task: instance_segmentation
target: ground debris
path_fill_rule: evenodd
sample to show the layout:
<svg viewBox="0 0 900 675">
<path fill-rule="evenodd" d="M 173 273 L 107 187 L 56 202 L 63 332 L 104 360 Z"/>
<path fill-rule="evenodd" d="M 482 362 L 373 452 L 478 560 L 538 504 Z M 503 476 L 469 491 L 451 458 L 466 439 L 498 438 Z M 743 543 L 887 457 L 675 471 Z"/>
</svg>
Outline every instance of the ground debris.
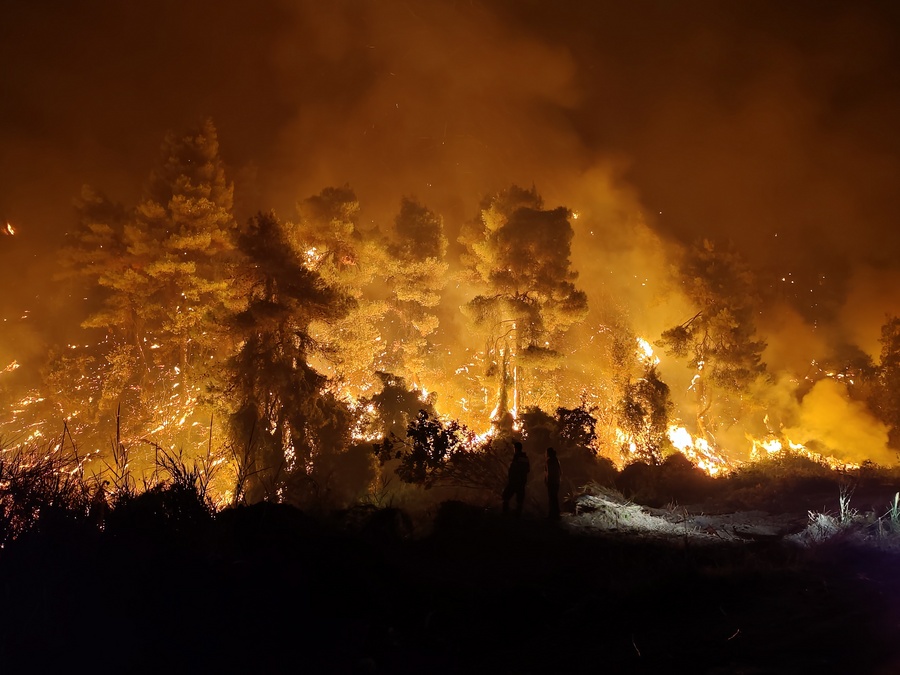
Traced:
<svg viewBox="0 0 900 675">
<path fill-rule="evenodd" d="M 690 507 L 672 507 L 661 509 L 646 507 L 630 502 L 613 489 L 597 486 L 590 486 L 577 498 L 575 513 L 567 522 L 568 527 L 581 532 L 626 532 L 632 534 L 657 538 L 686 537 L 694 540 L 740 542 L 778 540 L 802 530 L 806 525 L 805 518 L 792 514 L 773 515 L 762 511 L 752 511 L 717 514 L 694 513 Z"/>
</svg>

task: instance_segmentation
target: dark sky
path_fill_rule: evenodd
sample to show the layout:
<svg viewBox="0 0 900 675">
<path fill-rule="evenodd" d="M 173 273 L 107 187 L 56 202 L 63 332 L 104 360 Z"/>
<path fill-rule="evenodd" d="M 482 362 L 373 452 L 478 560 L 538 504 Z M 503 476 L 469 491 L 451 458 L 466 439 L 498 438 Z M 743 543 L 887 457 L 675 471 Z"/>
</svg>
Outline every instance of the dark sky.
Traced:
<svg viewBox="0 0 900 675">
<path fill-rule="evenodd" d="M 167 130 L 183 131 L 205 116 L 213 117 L 243 211 L 274 208 L 289 219 L 295 202 L 331 184 L 351 183 L 373 220 L 386 217 L 405 194 L 415 195 L 453 221 L 470 217 L 481 195 L 515 182 L 535 185 L 551 201 L 571 206 L 568 187 L 599 165 L 637 199 L 622 208 L 639 208 L 662 236 L 686 242 L 700 236 L 733 239 L 752 261 L 777 277 L 791 272 L 806 282 L 826 276 L 835 294 L 850 289 L 856 270 L 865 269 L 871 283 L 882 288 L 899 268 L 900 156 L 900 5 L 893 2 L 767 2 L 487 0 L 298 2 L 278 1 L 34 2 L 7 0 L 0 13 L 0 214 L 20 230 L 18 238 L 0 237 L 0 277 L 7 302 L 21 291 L 38 292 L 53 266 L 52 247 L 73 223 L 72 201 L 87 182 L 129 205 L 137 199 Z"/>
</svg>

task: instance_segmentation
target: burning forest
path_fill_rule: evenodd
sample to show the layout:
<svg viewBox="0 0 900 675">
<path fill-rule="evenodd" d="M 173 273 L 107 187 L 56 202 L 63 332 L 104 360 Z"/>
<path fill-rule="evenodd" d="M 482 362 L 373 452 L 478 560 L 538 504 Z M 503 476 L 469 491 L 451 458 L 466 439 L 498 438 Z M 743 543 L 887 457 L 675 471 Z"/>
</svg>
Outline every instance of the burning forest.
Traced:
<svg viewBox="0 0 900 675">
<path fill-rule="evenodd" d="M 800 454 L 839 468 L 896 463 L 896 302 L 891 292 L 890 229 L 845 207 L 859 180 L 843 173 L 847 187 L 822 208 L 796 192 L 809 214 L 773 195 L 771 206 L 790 214 L 781 225 L 760 207 L 727 209 L 714 197 L 696 200 L 732 227 L 688 223 L 698 216 L 663 188 L 650 169 L 670 162 L 681 136 L 662 136 L 658 147 L 643 148 L 634 135 L 660 136 L 655 117 L 629 126 L 612 112 L 644 109 L 620 78 L 655 84 L 672 72 L 649 73 L 625 45 L 592 41 L 582 28 L 563 36 L 563 26 L 631 25 L 637 18 L 626 10 L 522 8 L 443 4 L 418 13 L 398 3 L 321 11 L 275 3 L 247 28 L 249 40 L 271 40 L 259 57 L 214 50 L 224 69 L 233 64 L 233 86 L 197 85 L 221 130 L 185 103 L 159 151 L 164 130 L 142 136 L 140 152 L 93 160 L 82 172 L 65 168 L 76 210 L 47 211 L 24 185 L 20 198 L 8 193 L 1 253 L 8 259 L 5 300 L 0 379 L 5 444 L 57 444 L 64 424 L 83 459 L 102 472 L 116 438 L 145 472 L 159 448 L 195 457 L 213 455 L 222 476 L 216 492 L 227 503 L 243 470 L 268 484 L 256 497 L 282 492 L 287 473 L 322 490 L 346 460 L 355 483 L 344 498 L 378 482 L 382 469 L 363 448 L 404 434 L 419 411 L 467 430 L 466 449 L 526 436 L 528 415 L 561 421 L 578 411 L 589 419 L 590 454 L 621 467 L 636 460 L 657 463 L 676 451 L 713 476 L 766 455 Z M 777 49 L 764 47 L 754 68 L 730 78 L 705 72 L 710 93 L 743 95 L 742 118 L 730 119 L 714 97 L 689 108 L 675 89 L 658 92 L 662 119 L 683 120 L 688 113 L 721 114 L 708 137 L 731 123 L 733 149 L 741 138 L 784 139 L 806 111 L 773 74 Z M 843 18 L 824 16 L 819 39 L 786 27 L 772 39 L 792 49 L 781 57 L 801 73 L 817 67 L 836 92 L 848 74 L 815 60 L 821 49 L 838 47 L 830 32 Z M 232 98 L 249 87 L 244 68 L 279 91 L 288 114 L 246 99 L 241 105 L 271 130 L 248 132 L 236 123 Z M 41 135 L 12 118 L 4 166 L 40 166 L 48 155 L 33 143 Z M 739 187 L 697 171 L 693 177 L 739 202 L 769 179 L 732 153 Z M 659 35 L 696 69 L 697 44 L 732 63 L 728 43 L 689 32 Z M 837 141 L 823 135 L 823 147 L 843 148 L 844 136 L 858 134 L 858 152 L 844 155 L 846 165 L 868 156 L 856 122 L 836 108 Z M 756 18 L 736 28 L 725 16 L 691 6 L 683 11 L 746 41 L 759 34 Z M 81 57 L 92 65 L 131 32 L 133 16 L 121 16 L 119 27 Z M 856 28 L 843 49 L 880 36 L 867 9 L 842 17 Z M 185 47 L 191 41 L 179 21 L 172 47 L 204 74 L 210 62 Z M 195 82 L 160 63 L 141 71 L 172 73 L 166 96 L 182 95 Z M 235 8 L 209 14 L 209 25 L 225 30 L 248 18 Z M 615 143 L 598 140 L 603 125 L 619 125 L 634 162 Z M 839 166 L 825 160 L 810 180 L 827 191 Z M 781 164 L 802 173 L 804 156 L 786 143 Z M 79 83 L 98 97 L 101 90 L 72 65 L 70 89 Z M 29 255 L 53 262 L 16 273 Z M 870 103 L 873 111 L 893 104 L 887 89 Z M 652 27 L 674 19 L 664 12 L 642 16 Z M 826 251 L 855 222 L 859 235 Z M 600 104 L 600 82 L 621 98 Z M 648 203 L 673 204 L 674 220 Z M 871 47 L 871 62 L 888 62 L 889 55 Z M 824 101 L 824 92 L 802 88 L 809 100 Z M 595 82 L 588 65 L 607 64 Z M 341 115 L 331 114 L 343 94 L 347 102 Z M 40 19 L 23 10 L 21 26 Z M 63 69 L 48 46 L 47 63 Z M 773 112 L 779 101 L 795 118 Z M 823 235 L 808 236 L 817 221 Z"/>
<path fill-rule="evenodd" d="M 900 152 L 893 126 L 900 109 L 900 14 L 883 4 L 718 6 L 706 3 L 514 2 L 351 2 L 173 3 L 154 7 L 17 7 L 0 32 L 0 78 L 7 102 L 0 119 L 0 572 L 40 570 L 41 545 L 69 552 L 86 580 L 111 556 L 151 575 L 179 556 L 184 570 L 201 565 L 222 586 L 264 576 L 268 546 L 294 561 L 274 573 L 292 600 L 326 617 L 305 642 L 322 672 L 421 672 L 446 657 L 448 673 L 472 662 L 436 637 L 464 623 L 451 598 L 478 612 L 479 602 L 465 593 L 503 579 L 504 563 L 526 561 L 510 586 L 540 575 L 547 605 L 595 625 L 568 584 L 529 567 L 528 546 L 553 545 L 547 568 L 563 574 L 573 555 L 598 560 L 611 535 L 639 534 L 621 553 L 633 573 L 618 609 L 637 627 L 642 573 L 676 584 L 717 563 L 784 590 L 806 575 L 840 578 L 811 554 L 792 567 L 782 544 L 808 549 L 836 538 L 871 544 L 887 557 L 900 530 L 900 239 L 895 223 Z M 612 664 L 691 663 L 676 638 L 662 639 L 655 657 L 610 620 Z M 418 555 L 428 565 L 453 560 L 440 591 L 420 569 L 401 581 L 420 623 L 409 623 L 384 579 Z M 303 559 L 335 589 L 348 577 L 352 619 L 292 578 Z M 735 618 L 705 662 L 710 668 L 754 662 Z M 524 518 L 502 518 L 513 490 L 513 447 L 524 448 Z M 553 480 L 558 481 L 564 521 L 543 522 Z M 878 609 L 900 591 L 867 557 L 865 572 L 883 581 Z M 360 659 L 332 670 L 333 649 L 346 637 Z M 575 576 L 601 604 L 612 590 L 590 579 L 587 563 Z M 39 642 L 13 615 L 1 615 L 0 632 Z M 390 617 L 359 623 L 365 602 L 392 606 Z M 643 548 L 657 542 L 668 565 L 655 570 Z M 869 635 L 877 664 L 892 662 L 884 642 Z M 829 589 L 821 602 L 840 613 L 847 598 Z M 120 657 L 147 646 L 125 638 L 111 650 Z M 273 616 L 280 601 L 258 599 L 251 610 Z M 754 600 L 703 573 L 729 599 Z M 485 580 L 464 577 L 474 557 L 483 563 Z M 670 607 L 693 602 L 665 588 Z M 697 615 L 703 630 L 718 635 L 716 621 Z M 70 620 L 63 600 L 47 614 Z M 164 598 L 191 591 L 176 580 Z M 417 635 L 430 645 L 421 655 L 412 647 Z M 500 589 L 498 604 L 520 606 Z"/>
<path fill-rule="evenodd" d="M 351 186 L 328 187 L 299 201 L 290 216 L 261 211 L 240 223 L 234 213 L 234 189 L 221 158 L 217 130 L 209 119 L 191 131 L 168 136 L 140 201 L 127 207 L 86 186 L 76 204 L 78 223 L 65 238 L 54 274 L 69 297 L 83 297 L 79 331 L 25 371 L 14 354 L 4 370 L 6 452 L 30 445 L 73 446 L 87 472 L 99 476 L 112 465 L 110 450 L 124 449 L 137 476 L 152 472 L 160 450 L 210 462 L 220 473 L 212 488 L 220 504 L 265 499 L 304 503 L 330 493 L 339 507 L 363 498 L 396 466 L 376 449 L 387 444 L 408 457 L 422 450 L 441 472 L 434 438 L 423 438 L 421 448 L 406 439 L 422 415 L 444 433 L 456 429 L 450 450 L 475 455 L 550 431 L 583 457 L 575 474 L 586 482 L 610 463 L 618 467 L 637 461 L 656 464 L 678 452 L 712 476 L 772 454 L 800 454 L 841 469 L 895 461 L 891 444 L 897 317 L 883 325 L 879 361 L 859 355 L 827 370 L 813 359 L 804 373 L 774 372 L 765 364 L 767 298 L 736 248 L 704 239 L 681 249 L 665 244 L 639 219 L 631 223 L 633 254 L 660 260 L 652 273 L 596 281 L 580 273 L 578 261 L 614 265 L 603 217 L 586 206 L 546 205 L 537 187 L 511 185 L 484 197 L 472 217 L 454 226 L 415 197 L 400 196 L 393 219 L 363 223 L 363 207 Z M 643 308 L 625 305 L 627 294 L 645 301 Z M 671 324 L 654 335 L 645 329 Z"/>
</svg>

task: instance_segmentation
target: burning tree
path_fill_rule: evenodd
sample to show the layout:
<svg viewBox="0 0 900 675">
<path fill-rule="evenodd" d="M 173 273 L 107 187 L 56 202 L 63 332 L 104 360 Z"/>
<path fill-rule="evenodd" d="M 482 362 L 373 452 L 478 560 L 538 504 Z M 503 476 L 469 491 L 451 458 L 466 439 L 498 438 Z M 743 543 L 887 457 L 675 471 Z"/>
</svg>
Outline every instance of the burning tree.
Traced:
<svg viewBox="0 0 900 675">
<path fill-rule="evenodd" d="M 271 214 L 261 214 L 250 220 L 238 239 L 240 251 L 249 259 L 246 268 L 249 299 L 246 309 L 235 316 L 232 326 L 241 340 L 240 348 L 229 362 L 230 385 L 226 391 L 226 405 L 230 405 L 230 425 L 234 444 L 245 449 L 246 500 L 273 499 L 300 499 L 313 483 L 317 456 L 344 450 L 349 442 L 350 416 L 346 409 L 326 387 L 327 379 L 309 365 L 309 359 L 317 347 L 309 332 L 313 321 L 333 321 L 345 316 L 352 305 L 351 300 L 324 281 L 320 275 L 305 266 L 301 253 L 292 246 L 290 230 Z"/>
<path fill-rule="evenodd" d="M 618 415 L 622 430 L 633 447 L 633 455 L 639 459 L 655 465 L 661 462 L 663 449 L 669 444 L 667 434 L 672 406 L 669 387 L 660 378 L 655 365 L 650 365 L 643 376 L 627 383 L 624 387 L 623 396 L 619 403 Z"/>
<path fill-rule="evenodd" d="M 412 199 L 404 198 L 382 250 L 385 257 L 383 263 L 389 294 L 385 319 L 384 336 L 393 347 L 385 355 L 385 369 L 409 379 L 415 387 L 420 387 L 422 374 L 429 369 L 429 357 L 434 349 L 431 340 L 440 323 L 434 309 L 440 304 L 449 266 L 446 260 L 447 240 L 444 235 L 442 219 L 425 206 Z"/>
<path fill-rule="evenodd" d="M 78 206 L 82 222 L 65 254 L 70 275 L 87 280 L 94 307 L 82 325 L 105 333 L 100 349 L 98 367 L 103 373 L 101 404 L 107 406 L 124 398 L 130 417 L 143 417 L 160 422 L 161 408 L 173 402 L 183 412 L 217 371 L 215 364 L 227 355 L 229 343 L 223 330 L 224 320 L 241 303 L 241 290 L 229 281 L 233 274 L 235 223 L 232 213 L 233 186 L 226 178 L 214 125 L 209 120 L 184 136 L 169 135 L 164 142 L 160 167 L 151 174 L 143 199 L 135 209 L 126 209 L 87 188 Z"/>
<path fill-rule="evenodd" d="M 298 204 L 299 222 L 290 231 L 290 241 L 302 253 L 304 266 L 319 275 L 327 284 L 354 300 L 355 304 L 339 317 L 331 317 L 328 321 L 314 320 L 309 332 L 325 347 L 316 365 L 337 379 L 344 390 L 358 395 L 370 388 L 372 374 L 379 366 L 385 346 L 377 326 L 386 309 L 385 300 L 373 297 L 366 292 L 379 270 L 375 263 L 378 244 L 358 230 L 357 221 L 360 206 L 352 188 L 345 186 L 340 188 L 328 188 Z"/>
<path fill-rule="evenodd" d="M 765 365 L 760 359 L 766 343 L 757 339 L 754 318 L 758 303 L 751 271 L 733 248 L 718 249 L 709 240 L 703 240 L 688 250 L 681 265 L 681 278 L 687 297 L 699 307 L 696 314 L 683 323 L 663 332 L 659 344 L 671 355 L 688 359 L 688 366 L 696 371 L 691 386 L 697 401 L 696 417 L 698 432 L 707 440 L 714 441 L 716 425 L 709 414 L 717 394 L 726 400 L 728 395 L 745 390 L 752 381 L 765 372 Z"/>
<path fill-rule="evenodd" d="M 881 419 L 890 426 L 889 439 L 892 447 L 900 447 L 900 318 L 891 315 L 881 329 L 881 350 L 880 363 L 877 371 L 876 402 L 875 407 Z"/>
<path fill-rule="evenodd" d="M 480 218 L 465 229 L 460 239 L 467 251 L 464 261 L 473 279 L 481 288 L 481 292 L 467 303 L 466 311 L 483 339 L 487 378 L 497 380 L 497 402 L 491 417 L 495 425 L 509 425 L 524 403 L 525 384 L 528 369 L 534 373 L 550 371 L 558 365 L 557 343 L 569 327 L 587 316 L 587 296 L 573 285 L 578 273 L 571 270 L 569 257 L 573 231 L 569 221 L 569 211 L 563 207 L 546 211 L 536 189 L 527 190 L 513 186 L 483 201 Z"/>
</svg>

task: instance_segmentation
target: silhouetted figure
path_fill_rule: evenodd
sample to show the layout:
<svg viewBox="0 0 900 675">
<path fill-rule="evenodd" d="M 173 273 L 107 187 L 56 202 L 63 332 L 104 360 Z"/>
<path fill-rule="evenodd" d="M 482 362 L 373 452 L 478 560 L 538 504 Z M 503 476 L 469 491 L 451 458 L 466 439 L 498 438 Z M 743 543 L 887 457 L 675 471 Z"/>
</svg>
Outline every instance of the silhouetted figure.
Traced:
<svg viewBox="0 0 900 675">
<path fill-rule="evenodd" d="M 559 502 L 559 494 L 561 475 L 561 470 L 559 461 L 554 448 L 549 447 L 546 451 L 545 483 L 548 495 L 548 518 L 552 520 L 558 520 L 560 517 Z"/>
<path fill-rule="evenodd" d="M 516 498 L 516 516 L 521 515 L 523 506 L 528 475 L 530 470 L 530 464 L 527 456 L 524 452 L 520 442 L 515 441 L 514 446 L 515 450 L 513 458 L 508 471 L 508 481 L 502 495 L 503 503 L 503 513 L 508 513 L 509 509 L 509 501 L 514 495 Z"/>
</svg>

